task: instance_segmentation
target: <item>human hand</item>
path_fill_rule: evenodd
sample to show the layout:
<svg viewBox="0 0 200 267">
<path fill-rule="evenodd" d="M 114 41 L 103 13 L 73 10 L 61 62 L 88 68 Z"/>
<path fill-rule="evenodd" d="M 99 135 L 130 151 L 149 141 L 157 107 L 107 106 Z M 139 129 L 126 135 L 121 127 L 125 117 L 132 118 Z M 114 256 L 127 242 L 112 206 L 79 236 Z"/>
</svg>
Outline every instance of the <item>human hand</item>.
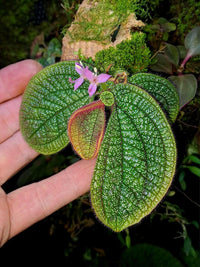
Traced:
<svg viewBox="0 0 200 267">
<path fill-rule="evenodd" d="M 39 182 L 25 186 L 7 194 L 6 194 L 0 186 L 0 247 L 9 239 L 38 221 L 44 218 L 58 209 L 75 199 L 89 190 L 95 162 L 95 160 L 82 160 L 76 163 L 59 173 Z M 42 69 L 41 65 L 32 60 L 24 60 L 0 70 L 0 158 L 0 185 L 4 184 L 10 177 L 39 155 L 30 148 L 24 140 L 19 129 L 19 110 L 23 92 L 31 77 Z"/>
</svg>

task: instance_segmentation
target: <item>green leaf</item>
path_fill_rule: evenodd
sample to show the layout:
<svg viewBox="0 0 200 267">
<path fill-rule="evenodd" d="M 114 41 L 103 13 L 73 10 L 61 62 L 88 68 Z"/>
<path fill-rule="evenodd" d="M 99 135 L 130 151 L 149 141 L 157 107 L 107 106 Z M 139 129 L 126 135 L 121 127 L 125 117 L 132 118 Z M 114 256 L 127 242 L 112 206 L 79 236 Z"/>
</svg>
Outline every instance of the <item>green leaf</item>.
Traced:
<svg viewBox="0 0 200 267">
<path fill-rule="evenodd" d="M 118 84 L 112 91 L 115 99 L 115 103 L 98 156 L 91 187 L 91 198 L 93 206 L 98 218 L 106 225 L 116 231 L 121 231 L 129 226 L 139 222 L 140 220 L 151 212 L 161 200 L 166 193 L 171 183 L 175 171 L 176 163 L 176 144 L 169 124 L 162 110 L 159 105 L 147 92 L 136 86 L 128 84 Z"/>
<path fill-rule="evenodd" d="M 69 118 L 76 109 L 89 103 L 88 89 L 88 84 L 86 81 L 78 90 L 74 91 L 74 84 L 69 82 L 69 76 L 73 80 L 79 77 L 75 70 L 75 62 L 61 62 L 45 68 L 34 76 L 29 83 L 24 93 L 20 113 L 20 126 L 22 134 L 25 139 L 30 146 L 37 151 L 43 154 L 51 154 L 57 152 L 63 148 L 68 144 L 69 140 L 67 133 L 67 126 Z"/>
<path fill-rule="evenodd" d="M 183 191 L 185 191 L 187 187 L 187 185 L 185 181 L 185 172 L 183 171 L 181 171 L 179 175 L 179 182 L 181 187 Z"/>
<path fill-rule="evenodd" d="M 178 114 L 179 110 L 179 98 L 175 88 L 169 81 L 159 76 L 148 73 L 138 73 L 128 78 L 128 82 L 131 83 L 135 84 L 141 87 L 151 94 L 161 105 L 166 112 L 170 118 L 172 122 L 174 122 Z"/>
<path fill-rule="evenodd" d="M 197 81 L 194 75 L 190 74 L 183 74 L 185 75 L 177 76 L 170 76 L 168 79 L 175 85 L 178 95 L 179 95 L 180 107 L 181 108 L 193 99 L 195 96 L 197 88 Z"/>
<path fill-rule="evenodd" d="M 176 29 L 176 24 L 168 22 L 167 22 L 163 24 L 162 23 L 162 27 L 164 31 L 165 32 L 169 32 L 177 30 Z"/>
<path fill-rule="evenodd" d="M 194 225 L 198 230 L 200 227 L 199 228 L 199 223 L 198 222 L 194 220 L 195 221 L 191 221 L 190 224 Z"/>
<path fill-rule="evenodd" d="M 130 248 L 131 246 L 131 239 L 129 234 L 127 234 L 126 237 L 125 241 L 126 243 L 127 248 Z"/>
<path fill-rule="evenodd" d="M 192 245 L 191 239 L 190 239 L 188 235 L 187 235 L 185 239 L 184 240 L 184 245 L 183 249 L 186 255 L 188 256 L 190 255 L 194 257 L 196 256 L 196 253 Z"/>
<path fill-rule="evenodd" d="M 168 58 L 170 62 L 176 66 L 178 66 L 179 62 L 179 52 L 176 46 L 172 45 L 168 43 L 166 43 L 165 53 Z"/>
<path fill-rule="evenodd" d="M 200 165 L 200 158 L 196 157 L 198 156 L 193 155 L 189 155 L 186 159 L 192 162 Z"/>
<path fill-rule="evenodd" d="M 192 141 L 191 140 L 191 144 L 190 142 L 187 149 L 187 154 L 189 155 L 196 154 L 200 154 L 200 148 L 198 135 L 195 135 Z"/>
<path fill-rule="evenodd" d="M 133 266 L 136 267 L 183 267 L 183 266 L 180 261 L 171 254 L 168 250 L 150 244 L 142 243 L 144 244 L 139 244 L 132 246 L 128 249 L 124 250 L 121 256 L 120 261 L 120 266 L 123 267 Z"/>
<path fill-rule="evenodd" d="M 61 48 L 61 44 L 58 39 L 54 38 L 52 39 L 51 39 L 50 43 L 49 41 L 47 52 L 48 56 L 54 55 L 55 58 L 56 56 L 59 57 L 61 56 L 62 49 Z"/>
<path fill-rule="evenodd" d="M 190 57 L 193 56 L 199 55 L 200 53 L 200 26 L 198 26 L 193 29 L 186 35 L 184 43 L 185 43 L 185 46 L 188 51 L 187 55 Z"/>
<path fill-rule="evenodd" d="M 191 171 L 189 172 L 191 172 L 195 175 L 199 177 L 200 177 L 200 168 L 199 168 L 195 166 L 191 166 L 183 165 L 183 167 L 189 170 Z"/>
<path fill-rule="evenodd" d="M 180 59 L 184 59 L 186 56 L 187 52 L 186 48 L 182 45 L 177 45 L 179 46 L 176 46 L 178 50 Z"/>
<path fill-rule="evenodd" d="M 172 73 L 172 64 L 169 60 L 169 58 L 165 55 L 167 54 L 163 54 L 159 53 L 155 56 L 155 61 L 156 61 L 155 63 L 151 65 L 151 69 L 154 71 L 159 72 L 163 72 L 171 75 Z"/>
<path fill-rule="evenodd" d="M 194 250 L 192 254 L 191 253 L 188 255 L 186 255 L 185 251 L 183 250 L 185 249 L 183 249 L 180 254 L 180 258 L 185 265 L 183 266 L 192 267 L 196 267 L 200 266 L 200 253 L 198 248 L 198 250 Z"/>
</svg>

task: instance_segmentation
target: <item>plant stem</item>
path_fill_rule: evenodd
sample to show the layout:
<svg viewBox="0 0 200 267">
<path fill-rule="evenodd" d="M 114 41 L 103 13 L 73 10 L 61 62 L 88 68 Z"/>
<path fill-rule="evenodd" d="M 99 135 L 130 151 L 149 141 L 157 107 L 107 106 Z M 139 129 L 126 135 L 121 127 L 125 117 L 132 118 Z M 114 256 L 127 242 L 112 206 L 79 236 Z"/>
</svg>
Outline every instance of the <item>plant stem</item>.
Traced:
<svg viewBox="0 0 200 267">
<path fill-rule="evenodd" d="M 187 54 L 182 63 L 180 67 L 182 69 L 184 69 L 185 65 L 187 62 L 191 57 L 191 55 L 189 54 Z"/>
</svg>

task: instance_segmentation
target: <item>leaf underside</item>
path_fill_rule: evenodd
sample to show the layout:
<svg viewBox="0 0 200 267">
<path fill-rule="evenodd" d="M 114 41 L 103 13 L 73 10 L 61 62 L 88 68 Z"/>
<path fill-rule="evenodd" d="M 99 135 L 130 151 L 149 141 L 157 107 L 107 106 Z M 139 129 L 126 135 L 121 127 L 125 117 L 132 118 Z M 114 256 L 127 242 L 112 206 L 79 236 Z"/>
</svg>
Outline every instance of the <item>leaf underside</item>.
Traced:
<svg viewBox="0 0 200 267">
<path fill-rule="evenodd" d="M 137 86 L 126 84 L 118 84 L 112 92 L 115 98 L 115 103 L 98 156 L 91 187 L 91 201 L 97 216 L 103 223 L 115 231 L 120 231 L 138 222 L 152 211 L 161 200 L 167 191 L 171 183 L 175 171 L 176 161 L 176 144 L 169 124 L 162 110 L 155 100 L 146 92 Z"/>
<path fill-rule="evenodd" d="M 68 125 L 68 134 L 71 142 L 75 151 L 79 154 L 81 158 L 86 159 L 90 159 L 95 158 L 99 150 L 100 145 L 103 138 L 105 125 L 105 105 L 100 101 L 96 101 L 80 108 L 73 113 L 69 120 Z"/>
<path fill-rule="evenodd" d="M 74 66 L 74 62 L 61 62 L 45 68 L 34 76 L 29 83 L 24 93 L 20 111 L 20 126 L 23 137 L 31 147 L 40 153 L 45 154 L 51 154 L 57 152 L 63 148 L 68 144 L 69 140 L 67 133 L 67 127 L 68 121 L 72 113 L 80 107 L 89 103 L 88 90 L 88 82 L 86 82 L 81 86 L 81 90 L 74 91 L 74 84 L 69 82 L 69 76 L 74 80 L 80 76 L 76 72 Z"/>
<path fill-rule="evenodd" d="M 169 117 L 172 122 L 174 122 L 175 121 L 179 111 L 179 97 L 177 93 L 176 88 L 167 80 L 157 75 L 152 74 L 148 73 L 139 73 L 130 77 L 128 80 L 129 83 L 132 83 L 144 89 L 149 93 L 160 103 L 162 107 Z"/>
</svg>

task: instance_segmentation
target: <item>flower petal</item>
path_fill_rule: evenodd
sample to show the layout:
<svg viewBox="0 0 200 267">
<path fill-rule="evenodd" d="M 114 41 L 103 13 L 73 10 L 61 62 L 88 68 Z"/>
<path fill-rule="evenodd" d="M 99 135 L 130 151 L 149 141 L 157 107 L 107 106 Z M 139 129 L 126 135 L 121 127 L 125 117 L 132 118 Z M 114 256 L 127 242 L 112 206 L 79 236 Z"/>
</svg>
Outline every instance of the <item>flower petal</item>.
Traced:
<svg viewBox="0 0 200 267">
<path fill-rule="evenodd" d="M 70 76 L 69 81 L 71 83 L 75 83 L 75 80 L 72 80 Z"/>
<path fill-rule="evenodd" d="M 105 74 L 101 74 L 97 76 L 97 82 L 99 83 L 103 83 L 107 81 L 111 76 L 112 75 Z"/>
<path fill-rule="evenodd" d="M 88 88 L 88 92 L 90 97 L 95 93 L 97 89 L 97 85 L 94 83 L 90 83 L 90 84 Z"/>
<path fill-rule="evenodd" d="M 84 74 L 85 78 L 86 78 L 91 82 L 94 80 L 95 76 L 90 70 L 87 69 L 89 68 L 85 68 L 84 70 Z"/>
<path fill-rule="evenodd" d="M 75 80 L 74 90 L 78 89 L 82 84 L 84 82 L 84 78 L 81 77 Z"/>
<path fill-rule="evenodd" d="M 79 75 L 82 75 L 84 70 L 84 69 L 80 64 L 76 62 L 75 65 L 75 69 Z"/>
</svg>

